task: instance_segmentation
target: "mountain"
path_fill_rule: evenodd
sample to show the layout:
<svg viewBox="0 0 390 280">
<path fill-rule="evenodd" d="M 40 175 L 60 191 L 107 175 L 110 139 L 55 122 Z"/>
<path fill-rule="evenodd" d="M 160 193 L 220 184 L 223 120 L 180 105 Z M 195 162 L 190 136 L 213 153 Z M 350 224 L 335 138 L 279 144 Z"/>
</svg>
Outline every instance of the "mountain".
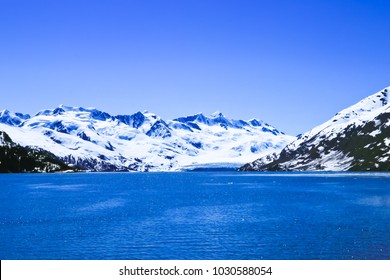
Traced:
<svg viewBox="0 0 390 280">
<path fill-rule="evenodd" d="M 6 110 L 0 112 L 0 130 L 5 132 L 20 146 L 36 147 L 50 152 L 66 163 L 81 169 L 93 171 L 165 171 L 184 170 L 205 166 L 222 167 L 231 166 L 238 167 L 246 162 L 254 160 L 263 155 L 280 150 L 296 138 L 284 134 L 265 122 L 254 119 L 247 121 L 230 119 L 219 112 L 206 116 L 201 113 L 166 121 L 154 114 L 146 111 L 136 113 L 129 115 L 113 115 L 93 108 L 73 107 L 61 105 L 57 108 L 43 110 L 32 116 L 19 113 L 12 113 Z"/>
<path fill-rule="evenodd" d="M 300 136 L 278 153 L 274 153 L 258 159 L 241 167 L 240 171 L 304 171 L 308 170 L 343 171 L 390 171 L 390 106 L 389 102 L 390 86 L 362 100 L 356 104 L 338 113 L 328 121 L 314 128 L 308 132 Z"/>
<path fill-rule="evenodd" d="M 26 114 L 26 115 L 20 113 L 16 113 L 14 114 L 7 110 L 4 110 L 0 112 L 0 123 L 2 123 L 10 125 L 17 125 L 21 124 L 24 120 L 26 120 L 30 118 L 30 115 Z"/>
<path fill-rule="evenodd" d="M 75 169 L 67 165 L 57 157 L 49 152 L 38 148 L 28 147 L 23 147 L 14 143 L 7 133 L 0 131 L 0 173 L 30 172 L 47 172 L 70 171 Z"/>
</svg>

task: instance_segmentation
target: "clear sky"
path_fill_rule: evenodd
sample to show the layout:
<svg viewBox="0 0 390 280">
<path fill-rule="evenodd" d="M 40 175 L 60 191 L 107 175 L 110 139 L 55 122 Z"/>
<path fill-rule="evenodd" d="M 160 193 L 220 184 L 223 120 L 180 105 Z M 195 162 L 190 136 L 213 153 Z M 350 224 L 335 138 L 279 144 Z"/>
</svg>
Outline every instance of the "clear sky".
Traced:
<svg viewBox="0 0 390 280">
<path fill-rule="evenodd" d="M 46 0 L 0 0 L 0 109 L 33 114 L 42 109 L 54 108 L 61 104 L 72 106 L 94 107 L 112 114 L 130 114 L 147 109 L 166 119 L 202 112 L 208 115 L 218 110 L 228 117 L 244 119 L 256 118 L 261 119 L 290 134 L 302 133 L 327 120 L 340 110 L 390 85 L 390 1 L 366 0 L 289 1 L 279 0 L 160 0 L 88 0 Z"/>
</svg>

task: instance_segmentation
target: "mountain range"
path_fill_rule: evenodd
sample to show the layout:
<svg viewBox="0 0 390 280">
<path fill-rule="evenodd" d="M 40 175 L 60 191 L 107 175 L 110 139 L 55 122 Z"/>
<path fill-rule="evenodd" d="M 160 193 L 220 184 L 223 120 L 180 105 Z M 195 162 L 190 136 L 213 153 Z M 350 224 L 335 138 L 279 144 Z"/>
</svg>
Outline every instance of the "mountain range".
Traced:
<svg viewBox="0 0 390 280">
<path fill-rule="evenodd" d="M 113 115 L 93 108 L 73 107 L 61 105 L 56 108 L 43 110 L 32 116 L 20 113 L 14 113 L 7 110 L 0 111 L 0 129 L 13 144 L 23 148 L 45 151 L 63 162 L 65 167 L 90 171 L 169 171 L 182 170 L 205 167 L 237 167 L 262 156 L 279 151 L 296 138 L 286 135 L 267 123 L 254 119 L 246 121 L 229 119 L 219 112 L 206 116 L 201 113 L 166 121 L 155 114 L 145 111 L 127 115 Z M 57 169 L 47 169 L 52 171 Z M 45 169 L 36 169 L 40 171 Z"/>
<path fill-rule="evenodd" d="M 203 168 L 237 168 L 242 171 L 390 171 L 390 106 L 389 102 L 390 86 L 341 111 L 324 123 L 297 137 L 286 135 L 267 123 L 253 119 L 247 121 L 230 119 L 219 112 L 206 116 L 201 113 L 166 121 L 154 114 L 146 111 L 127 115 L 113 115 L 93 108 L 73 107 L 61 105 L 57 108 L 42 110 L 33 116 L 4 110 L 0 112 L 0 172 L 43 172 L 83 170 L 90 171 L 173 171 Z"/>
<path fill-rule="evenodd" d="M 301 135 L 279 152 L 273 153 L 258 159 L 241 167 L 239 170 L 244 171 L 318 171 L 322 170 L 327 171 L 390 171 L 390 105 L 389 101 L 390 87 L 380 91 L 341 111 L 329 120 L 322 124 Z"/>
</svg>

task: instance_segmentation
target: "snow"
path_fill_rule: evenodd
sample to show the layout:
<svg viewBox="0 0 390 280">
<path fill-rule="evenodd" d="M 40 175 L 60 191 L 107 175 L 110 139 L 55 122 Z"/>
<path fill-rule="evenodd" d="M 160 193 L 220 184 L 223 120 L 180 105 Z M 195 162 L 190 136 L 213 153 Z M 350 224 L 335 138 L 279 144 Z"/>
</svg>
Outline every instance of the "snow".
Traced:
<svg viewBox="0 0 390 280">
<path fill-rule="evenodd" d="M 288 147 L 290 150 L 294 150 L 305 141 L 314 137 L 326 136 L 330 139 L 337 136 L 337 134 L 342 133 L 349 125 L 359 126 L 367 122 L 372 121 L 380 114 L 390 112 L 390 105 L 388 101 L 388 93 L 390 90 L 390 86 L 378 92 L 339 112 L 333 118 L 305 133 L 295 141 L 289 144 Z"/>
<path fill-rule="evenodd" d="M 23 121 L 19 127 L 12 125 L 0 123 L 0 128 L 9 134 L 13 141 L 23 146 L 37 146 L 51 152 L 60 157 L 72 156 L 77 159 L 94 159 L 118 166 L 126 167 L 135 162 L 139 165 L 139 170 L 146 170 L 146 165 L 151 165 L 150 171 L 180 170 L 192 165 L 227 165 L 239 166 L 267 154 L 279 151 L 296 138 L 281 133 L 271 126 L 263 122 L 256 121 L 255 126 L 246 121 L 228 119 L 220 113 L 211 117 L 200 116 L 186 117 L 166 122 L 156 115 L 146 111 L 129 116 L 113 116 L 93 108 L 71 107 L 62 105 L 55 109 L 41 111 L 34 116 Z M 134 126 L 134 119 L 136 115 L 141 121 Z"/>
<path fill-rule="evenodd" d="M 380 158 L 379 157 L 378 162 L 387 162 L 389 159 L 388 155 L 387 157 Z"/>
<path fill-rule="evenodd" d="M 375 137 L 381 133 L 380 129 L 378 129 L 374 131 L 369 134 L 370 136 Z"/>
<path fill-rule="evenodd" d="M 301 135 L 294 141 L 287 145 L 284 151 L 293 158 L 283 163 L 279 163 L 279 167 L 283 170 L 314 170 L 343 171 L 347 170 L 352 166 L 353 158 L 345 155 L 343 151 L 334 150 L 330 147 L 325 148 L 321 145 L 326 142 L 329 143 L 336 138 L 339 144 L 339 139 L 347 137 L 347 132 L 354 128 L 360 127 L 368 123 L 374 122 L 376 129 L 368 135 L 376 137 L 382 133 L 383 127 L 388 126 L 390 122 L 383 123 L 378 116 L 390 113 L 390 106 L 388 100 L 388 94 L 390 87 L 389 87 L 364 99 L 350 107 L 343 110 L 326 122 Z M 264 164 L 272 163 L 273 160 L 280 158 L 280 152 L 273 155 L 261 158 L 250 164 L 255 169 L 261 169 Z M 312 146 L 317 147 L 319 154 L 313 160 L 308 153 L 301 154 L 296 151 L 302 147 L 306 150 L 310 151 Z M 390 138 L 386 138 L 384 142 L 387 147 L 382 149 L 386 155 L 389 154 Z M 382 145 L 382 143 L 373 142 L 365 146 L 365 148 L 371 147 L 374 148 L 373 144 Z M 358 135 L 364 135 L 363 130 Z"/>
<path fill-rule="evenodd" d="M 323 154 L 321 158 L 318 160 L 314 161 L 310 163 L 310 168 L 307 170 L 318 170 L 318 165 L 320 165 L 322 170 L 333 171 L 346 171 L 350 168 L 353 158 L 345 156 L 342 152 L 336 151 L 331 151 L 327 154 Z"/>
</svg>

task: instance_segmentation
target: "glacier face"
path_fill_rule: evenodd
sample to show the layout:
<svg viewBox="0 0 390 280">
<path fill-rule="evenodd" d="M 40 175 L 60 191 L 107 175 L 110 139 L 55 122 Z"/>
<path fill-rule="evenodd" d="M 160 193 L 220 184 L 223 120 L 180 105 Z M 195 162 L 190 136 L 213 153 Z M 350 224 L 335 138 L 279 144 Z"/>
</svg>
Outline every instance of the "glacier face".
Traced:
<svg viewBox="0 0 390 280">
<path fill-rule="evenodd" d="M 0 112 L 0 131 L 4 131 L 17 143 L 22 146 L 32 146 L 49 151 L 69 164 L 93 171 L 169 171 L 190 169 L 194 166 L 239 166 L 267 154 L 279 151 L 296 138 L 286 135 L 267 123 L 254 119 L 247 121 L 229 119 L 219 112 L 206 116 L 200 113 L 195 115 L 165 121 L 155 114 L 146 111 L 128 115 L 120 115 L 114 116 L 93 108 L 73 107 L 61 105 L 54 109 L 42 110 L 33 116 L 17 113 L 12 113 L 6 110 Z"/>
<path fill-rule="evenodd" d="M 390 171 L 390 106 L 389 102 L 390 86 L 337 113 L 333 118 L 305 133 L 289 144 L 280 152 L 262 157 L 255 161 L 247 164 L 240 168 L 240 170 L 249 171 L 253 170 L 258 171 L 269 170 L 276 171 L 313 170 L 340 171 Z"/>
</svg>

